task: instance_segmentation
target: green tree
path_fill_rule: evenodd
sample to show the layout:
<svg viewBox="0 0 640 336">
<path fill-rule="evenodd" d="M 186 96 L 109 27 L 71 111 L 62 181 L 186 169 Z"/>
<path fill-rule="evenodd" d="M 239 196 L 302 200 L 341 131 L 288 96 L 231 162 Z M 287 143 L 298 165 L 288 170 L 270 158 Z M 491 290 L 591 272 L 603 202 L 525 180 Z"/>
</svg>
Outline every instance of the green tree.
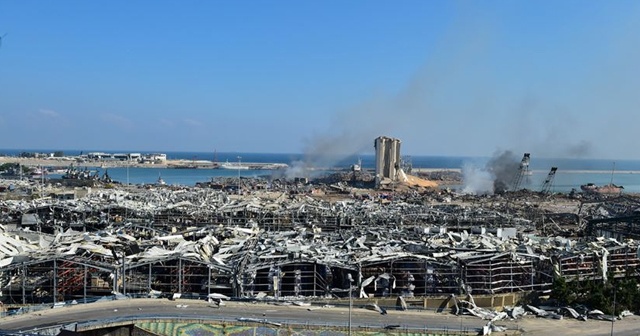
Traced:
<svg viewBox="0 0 640 336">
<path fill-rule="evenodd" d="M 551 298 L 556 300 L 560 305 L 567 305 L 571 303 L 571 298 L 572 294 L 566 281 L 564 277 L 556 277 L 553 282 L 551 295 L 550 296 Z"/>
<path fill-rule="evenodd" d="M 638 281 L 634 278 L 625 278 L 617 281 L 612 285 L 612 293 L 615 289 L 616 307 L 616 314 L 618 314 L 624 310 L 628 310 L 638 312 L 640 307 L 640 292 L 638 289 Z"/>
<path fill-rule="evenodd" d="M 635 313 L 640 313 L 640 289 L 638 286 L 638 280 L 631 275 L 621 279 L 616 279 L 611 275 L 606 282 L 596 279 L 584 281 L 575 280 L 567 283 L 564 278 L 559 277 L 554 280 L 551 294 L 551 298 L 555 299 L 559 304 L 563 305 L 582 304 L 587 306 L 592 309 L 598 309 L 602 311 L 606 314 L 619 314 L 624 310 L 629 310 Z M 615 298 L 615 313 L 614 310 L 614 296 Z"/>
<path fill-rule="evenodd" d="M 4 163 L 0 165 L 0 171 L 6 171 L 14 168 L 15 164 L 16 163 Z"/>
<path fill-rule="evenodd" d="M 609 296 L 609 290 L 605 290 L 605 285 L 602 283 L 596 283 L 592 281 L 591 286 L 590 295 L 588 296 L 586 304 L 593 309 L 598 309 L 602 311 L 606 314 L 611 314 L 612 310 L 612 301 Z"/>
</svg>

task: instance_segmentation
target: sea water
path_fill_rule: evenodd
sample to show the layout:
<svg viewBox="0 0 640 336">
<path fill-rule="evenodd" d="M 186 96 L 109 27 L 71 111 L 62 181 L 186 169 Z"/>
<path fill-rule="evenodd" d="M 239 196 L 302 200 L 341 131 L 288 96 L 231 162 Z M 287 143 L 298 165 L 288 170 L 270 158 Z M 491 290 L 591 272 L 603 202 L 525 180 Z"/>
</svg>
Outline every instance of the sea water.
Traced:
<svg viewBox="0 0 640 336">
<path fill-rule="evenodd" d="M 529 164 L 532 175 L 524 177 L 521 186 L 531 190 L 540 190 L 551 167 L 558 167 L 551 189 L 556 192 L 567 192 L 573 189 L 579 190 L 582 184 L 593 183 L 597 185 L 604 185 L 612 182 L 625 188 L 623 192 L 640 193 L 640 160 L 614 160 L 551 158 L 537 158 L 533 155 Z M 273 178 L 282 176 L 283 172 L 270 170 L 186 169 L 168 169 L 127 167 L 107 168 L 110 178 L 123 183 L 138 184 L 153 184 L 161 177 L 169 185 L 193 186 L 199 182 L 206 182 L 215 177 L 258 177 Z M 319 162 L 325 168 L 331 167 L 348 169 L 350 165 L 361 162 L 363 169 L 372 169 L 376 166 L 373 154 L 336 157 L 324 156 L 318 161 L 316 157 L 308 158 L 302 154 L 272 153 L 249 153 L 231 152 L 225 153 L 203 152 L 165 152 L 169 160 L 204 160 L 222 162 L 283 163 L 294 166 L 303 161 Z M 466 165 L 471 165 L 481 170 L 491 158 L 487 157 L 467 157 L 414 155 L 404 157 L 413 168 L 436 169 L 461 169 Z M 22 152 L 54 152 L 50 150 L 0 150 L 1 154 L 14 156 Z M 67 155 L 79 155 L 80 151 L 63 151 Z M 106 169 L 93 168 L 102 175 Z M 131 151 L 108 151 L 127 153 Z"/>
<path fill-rule="evenodd" d="M 276 178 L 283 177 L 283 171 L 265 170 L 238 170 L 212 169 L 166 169 L 154 168 L 121 167 L 107 169 L 109 176 L 114 180 L 122 183 L 139 184 L 154 184 L 160 176 L 168 185 L 176 185 L 193 186 L 199 182 L 206 182 L 217 177 L 231 177 Z M 604 185 L 611 182 L 612 173 L 582 171 L 578 172 L 573 171 L 565 172 L 558 170 L 551 186 L 551 192 L 568 192 L 574 189 L 580 192 L 580 185 L 590 183 L 598 185 Z M 633 193 L 640 193 L 640 172 L 618 172 L 613 175 L 613 184 L 624 186 L 624 192 Z M 523 177 L 521 187 L 535 191 L 540 191 L 543 183 L 547 176 L 547 172 L 533 171 L 532 175 Z M 462 189 L 464 185 L 450 185 L 451 189 Z M 101 177 L 106 169 L 92 168 L 99 172 Z M 309 174 L 331 173 L 330 171 L 324 172 L 313 171 Z M 456 167 L 441 167 L 450 169 Z"/>
</svg>

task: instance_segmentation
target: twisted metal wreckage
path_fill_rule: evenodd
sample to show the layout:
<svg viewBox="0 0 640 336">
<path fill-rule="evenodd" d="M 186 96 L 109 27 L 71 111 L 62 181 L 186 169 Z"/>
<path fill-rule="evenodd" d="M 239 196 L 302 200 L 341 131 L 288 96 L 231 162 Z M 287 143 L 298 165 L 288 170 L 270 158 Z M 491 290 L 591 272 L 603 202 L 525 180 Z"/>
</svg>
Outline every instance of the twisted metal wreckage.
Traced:
<svg viewBox="0 0 640 336">
<path fill-rule="evenodd" d="M 42 303 L 101 296 L 115 292 L 130 295 L 152 295 L 180 293 L 199 297 L 215 293 L 238 298 L 320 298 L 347 297 L 352 276 L 360 297 L 417 296 L 513 292 L 549 289 L 555 276 L 563 276 L 568 279 L 606 279 L 610 277 L 637 276 L 639 263 L 636 235 L 638 201 L 630 197 L 579 199 L 565 195 L 543 195 L 530 192 L 488 196 L 459 195 L 442 191 L 423 193 L 411 191 L 389 197 L 381 194 L 330 202 L 309 196 L 312 190 L 303 185 L 295 192 L 266 191 L 254 184 L 242 196 L 208 188 L 96 189 L 82 198 L 65 200 L 0 201 L 0 299 L 6 303 Z M 601 238 L 566 238 L 584 232 Z"/>
</svg>

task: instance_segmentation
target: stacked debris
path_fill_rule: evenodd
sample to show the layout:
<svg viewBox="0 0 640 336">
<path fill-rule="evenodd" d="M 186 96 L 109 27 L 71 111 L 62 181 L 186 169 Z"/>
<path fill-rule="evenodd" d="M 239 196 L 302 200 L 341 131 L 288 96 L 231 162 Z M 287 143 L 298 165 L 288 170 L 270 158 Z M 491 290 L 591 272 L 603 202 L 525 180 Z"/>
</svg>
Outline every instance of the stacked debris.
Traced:
<svg viewBox="0 0 640 336">
<path fill-rule="evenodd" d="M 439 170 L 435 171 L 429 171 L 413 173 L 417 176 L 421 178 L 433 181 L 437 181 L 441 183 L 451 184 L 452 185 L 459 184 L 463 184 L 463 176 L 461 172 L 456 170 Z"/>
<path fill-rule="evenodd" d="M 637 242 L 612 239 L 577 240 L 573 237 L 544 237 L 537 234 L 540 227 L 548 231 L 551 218 L 560 228 L 565 220 L 550 215 L 552 210 L 561 212 L 572 221 L 581 222 L 578 200 L 559 197 L 524 200 L 509 194 L 471 198 L 467 195 L 376 192 L 365 198 L 347 194 L 337 202 L 307 194 L 292 194 L 286 190 L 293 184 L 280 182 L 284 190 L 274 188 L 275 180 L 269 187 L 261 188 L 265 180 L 242 179 L 244 194 L 215 188 L 163 188 L 97 189 L 80 198 L 70 200 L 52 199 L 0 201 L 0 216 L 3 225 L 0 237 L 0 288 L 4 297 L 17 302 L 37 299 L 94 295 L 111 291 L 140 294 L 148 292 L 209 294 L 213 292 L 235 297 L 345 297 L 348 293 L 351 275 L 360 297 L 400 296 L 405 297 L 445 294 L 498 293 L 549 289 L 554 277 L 606 279 L 609 275 L 638 274 Z"/>
</svg>

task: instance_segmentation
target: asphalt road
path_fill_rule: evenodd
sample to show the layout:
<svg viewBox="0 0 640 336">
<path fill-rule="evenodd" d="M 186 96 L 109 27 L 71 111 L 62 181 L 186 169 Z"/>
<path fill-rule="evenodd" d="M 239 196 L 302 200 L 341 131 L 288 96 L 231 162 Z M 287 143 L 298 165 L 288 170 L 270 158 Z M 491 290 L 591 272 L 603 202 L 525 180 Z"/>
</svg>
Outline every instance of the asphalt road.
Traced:
<svg viewBox="0 0 640 336">
<path fill-rule="evenodd" d="M 261 304 L 240 302 L 228 302 L 220 308 L 212 308 L 206 301 L 190 300 L 171 301 L 166 299 L 131 299 L 102 302 L 51 309 L 20 315 L 4 317 L 0 319 L 0 330 L 23 331 L 37 328 L 74 323 L 81 323 L 111 319 L 140 318 L 178 318 L 187 319 L 234 320 L 241 318 L 265 319 L 271 322 L 299 324 L 332 325 L 348 326 L 348 307 L 324 308 L 319 306 L 307 307 L 288 305 Z M 422 329 L 465 329 L 474 330 L 483 326 L 487 322 L 476 318 L 460 317 L 449 314 L 438 314 L 431 312 L 402 311 L 390 310 L 385 315 L 354 305 L 352 312 L 352 326 L 364 326 L 372 328 L 383 328 L 390 325 L 399 325 L 403 328 Z M 179 308 L 178 305 L 186 305 L 186 308 Z"/>
<path fill-rule="evenodd" d="M 344 307 L 335 308 L 307 307 L 241 302 L 229 302 L 221 308 L 211 308 L 207 302 L 194 300 L 139 299 L 99 302 L 45 310 L 22 315 L 8 316 L 0 319 L 0 330 L 9 331 L 26 331 L 49 326 L 103 321 L 154 318 L 221 320 L 231 321 L 240 318 L 265 319 L 270 322 L 282 323 L 348 326 L 348 309 Z M 472 316 L 456 316 L 449 313 L 436 313 L 432 311 L 405 311 L 389 310 L 385 316 L 376 312 L 355 306 L 352 310 L 352 327 L 363 326 L 371 328 L 383 328 L 390 325 L 398 325 L 402 328 L 426 330 L 457 329 L 478 330 L 488 322 Z M 515 330 L 520 329 L 523 335 L 610 335 L 611 322 L 590 320 L 585 322 L 571 319 L 554 320 L 526 317 L 517 321 L 500 321 L 495 324 L 509 328 L 508 335 L 513 335 Z M 640 317 L 633 316 L 615 323 L 615 335 L 640 335 Z"/>
</svg>

